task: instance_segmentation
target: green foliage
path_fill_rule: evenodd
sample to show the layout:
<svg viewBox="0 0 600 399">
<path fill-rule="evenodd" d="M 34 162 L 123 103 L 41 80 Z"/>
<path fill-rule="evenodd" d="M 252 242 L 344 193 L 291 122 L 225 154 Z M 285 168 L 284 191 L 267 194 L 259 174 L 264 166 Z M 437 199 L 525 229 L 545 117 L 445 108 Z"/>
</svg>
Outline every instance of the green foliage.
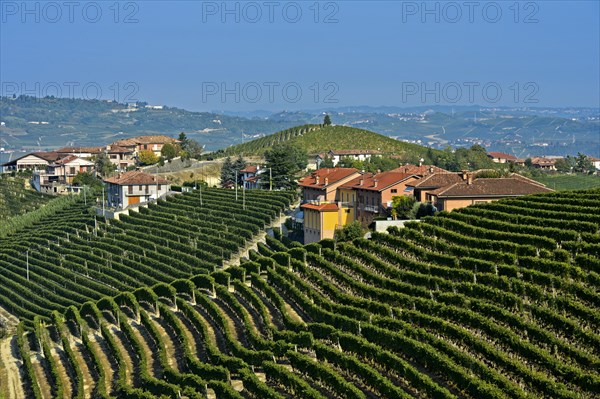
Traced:
<svg viewBox="0 0 600 399">
<path fill-rule="evenodd" d="M 95 158 L 95 170 L 103 177 L 109 177 L 114 173 L 115 169 L 115 164 L 111 163 L 110 159 L 106 153 L 99 153 Z"/>
<path fill-rule="evenodd" d="M 74 185 L 90 187 L 92 193 L 102 188 L 102 184 L 101 180 L 96 177 L 94 173 L 80 172 L 74 177 L 73 182 Z"/>
<path fill-rule="evenodd" d="M 335 232 L 335 239 L 341 242 L 354 240 L 354 239 L 363 237 L 364 233 L 364 229 L 361 223 L 357 221 L 348 224 L 341 229 L 337 229 Z"/>
<path fill-rule="evenodd" d="M 265 153 L 266 166 L 270 171 L 272 178 L 272 189 L 282 189 L 286 190 L 293 189 L 297 186 L 296 178 L 299 172 L 306 168 L 307 164 L 307 154 L 302 148 L 288 143 L 275 145 Z M 264 183 L 268 187 L 270 182 Z"/>
<path fill-rule="evenodd" d="M 582 190 L 600 188 L 600 175 L 576 174 L 553 174 L 545 173 L 534 177 L 535 180 L 546 185 L 547 187 L 557 191 L 574 190 Z"/>
<path fill-rule="evenodd" d="M 221 172 L 220 182 L 222 187 L 224 187 L 230 184 L 234 184 L 236 181 L 236 174 L 234 164 L 231 159 L 231 157 L 227 157 L 222 165 Z"/>
<path fill-rule="evenodd" d="M 170 143 L 165 143 L 167 144 L 164 144 L 161 150 L 161 156 L 165 158 L 168 162 L 174 158 L 178 155 L 180 150 L 179 147 L 174 145 Z"/>
<path fill-rule="evenodd" d="M 151 150 L 143 150 L 138 152 L 138 160 L 140 164 L 145 165 L 152 165 L 156 164 L 159 160 L 159 157 Z"/>
<path fill-rule="evenodd" d="M 324 118 L 323 125 L 326 126 L 330 126 L 332 124 L 330 116 L 327 113 Z"/>
<path fill-rule="evenodd" d="M 392 208 L 391 212 L 394 219 L 410 219 L 412 215 L 411 214 L 412 211 L 416 202 L 415 196 L 393 196 L 392 199 Z"/>
</svg>

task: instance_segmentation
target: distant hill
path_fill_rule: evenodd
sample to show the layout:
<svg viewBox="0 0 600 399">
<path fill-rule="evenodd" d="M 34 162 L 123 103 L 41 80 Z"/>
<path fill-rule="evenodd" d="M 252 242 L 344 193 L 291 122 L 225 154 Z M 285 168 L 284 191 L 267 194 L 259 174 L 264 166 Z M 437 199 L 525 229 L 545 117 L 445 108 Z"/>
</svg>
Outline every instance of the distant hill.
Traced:
<svg viewBox="0 0 600 399">
<path fill-rule="evenodd" d="M 404 155 L 408 159 L 418 158 L 427 154 L 430 149 L 419 145 L 399 141 L 371 131 L 345 126 L 326 126 L 313 124 L 300 126 L 292 128 L 242 144 L 232 146 L 223 151 L 216 152 L 225 155 L 261 155 L 276 143 L 290 142 L 305 150 L 311 155 L 330 150 L 349 150 L 354 149 L 377 150 L 387 154 Z"/>
<path fill-rule="evenodd" d="M 243 142 L 243 136 L 251 137 L 268 134 L 307 122 L 303 121 L 274 120 L 263 118 L 245 118 L 205 112 L 194 112 L 166 106 L 158 107 L 146 107 L 147 103 L 138 103 L 135 107 L 110 101 L 56 98 L 38 98 L 21 96 L 14 99 L 0 96 L 0 148 L 4 147 L 8 150 L 36 150 L 53 149 L 69 145 L 79 146 L 107 144 L 120 138 L 142 135 L 162 134 L 175 137 L 182 131 L 205 146 L 208 151 Z"/>
</svg>

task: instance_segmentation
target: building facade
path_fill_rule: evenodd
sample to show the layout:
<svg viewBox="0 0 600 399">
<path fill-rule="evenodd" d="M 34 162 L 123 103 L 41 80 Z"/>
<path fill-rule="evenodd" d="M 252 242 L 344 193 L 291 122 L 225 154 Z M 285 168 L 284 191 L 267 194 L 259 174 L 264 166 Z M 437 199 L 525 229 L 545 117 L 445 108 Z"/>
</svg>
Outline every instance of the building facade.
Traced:
<svg viewBox="0 0 600 399">
<path fill-rule="evenodd" d="M 108 206 L 120 209 L 124 209 L 130 206 L 155 200 L 167 194 L 170 190 L 170 183 L 165 179 L 139 171 L 128 171 L 130 172 L 120 173 L 110 178 L 105 179 Z"/>
</svg>

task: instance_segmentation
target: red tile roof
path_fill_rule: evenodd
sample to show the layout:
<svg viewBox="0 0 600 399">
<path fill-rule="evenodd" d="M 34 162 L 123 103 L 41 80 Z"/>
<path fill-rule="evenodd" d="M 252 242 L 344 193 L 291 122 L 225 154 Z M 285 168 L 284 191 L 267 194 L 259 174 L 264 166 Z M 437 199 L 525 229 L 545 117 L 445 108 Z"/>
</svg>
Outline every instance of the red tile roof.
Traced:
<svg viewBox="0 0 600 399">
<path fill-rule="evenodd" d="M 299 186 L 304 187 L 319 188 L 323 188 L 347 178 L 358 172 L 358 170 L 354 168 L 322 168 L 299 180 Z M 327 178 L 327 184 L 324 183 Z"/>
<path fill-rule="evenodd" d="M 327 204 L 322 204 L 318 205 L 314 204 L 305 204 L 301 205 L 301 208 L 306 209 L 316 210 L 322 212 L 329 212 L 338 211 L 339 208 L 338 208 L 337 204 L 333 203 L 325 203 Z"/>
<path fill-rule="evenodd" d="M 531 159 L 533 165 L 537 165 L 546 166 L 554 165 L 556 161 L 556 159 L 549 158 L 543 157 L 535 157 Z"/>
<path fill-rule="evenodd" d="M 429 193 L 435 195 L 439 198 L 466 197 L 497 197 L 520 196 L 541 193 L 551 192 L 554 191 L 538 183 L 535 184 L 524 179 L 513 177 L 507 178 L 481 178 L 473 180 L 471 184 L 465 181 L 453 184 L 443 187 Z"/>
<path fill-rule="evenodd" d="M 97 154 L 101 153 L 104 149 L 103 147 L 64 147 L 57 150 L 56 151 L 56 152 L 61 153 L 69 153 L 73 154 L 82 153 L 90 153 Z"/>
<path fill-rule="evenodd" d="M 451 173 L 446 170 L 433 165 L 423 165 L 419 166 L 415 165 L 405 165 L 398 168 L 391 170 L 393 171 L 403 173 L 407 173 L 421 176 L 425 176 L 430 175 L 434 173 Z"/>
<path fill-rule="evenodd" d="M 137 137 L 121 139 L 114 142 L 113 145 L 126 147 L 131 146 L 142 144 L 158 144 L 175 143 L 179 140 L 163 135 L 151 135 L 149 136 L 137 136 Z"/>
<path fill-rule="evenodd" d="M 489 152 L 488 155 L 489 157 L 493 158 L 511 160 L 517 160 L 517 157 L 516 157 L 512 155 L 500 152 Z"/>
<path fill-rule="evenodd" d="M 158 182 L 154 175 L 149 174 L 139 171 L 129 171 L 103 180 L 108 183 L 120 185 L 141 185 L 164 184 L 170 184 L 168 180 L 158 177 Z"/>
<path fill-rule="evenodd" d="M 127 153 L 132 153 L 134 152 L 130 149 L 114 145 L 110 145 L 106 152 L 110 154 Z"/>
<path fill-rule="evenodd" d="M 400 183 L 412 177 L 416 178 L 415 175 L 407 173 L 400 173 L 393 171 L 386 172 L 383 172 L 378 174 L 366 173 L 361 176 L 351 180 L 351 181 L 341 186 L 341 188 L 369 190 L 374 191 L 382 191 L 389 187 Z"/>
<path fill-rule="evenodd" d="M 248 166 L 244 169 L 240 170 L 241 173 L 257 173 L 258 169 L 258 166 L 254 165 L 249 165 L 251 166 Z"/>
<path fill-rule="evenodd" d="M 460 174 L 449 172 L 444 173 L 435 173 L 431 175 L 425 177 L 415 182 L 406 184 L 410 186 L 423 189 L 428 188 L 435 188 L 444 187 L 458 182 L 463 181 L 463 179 Z"/>
<path fill-rule="evenodd" d="M 28 154 L 29 155 L 33 155 L 45 160 L 49 162 L 53 162 L 56 161 L 64 156 L 64 154 L 60 154 L 56 152 L 34 152 L 36 153 Z"/>
</svg>

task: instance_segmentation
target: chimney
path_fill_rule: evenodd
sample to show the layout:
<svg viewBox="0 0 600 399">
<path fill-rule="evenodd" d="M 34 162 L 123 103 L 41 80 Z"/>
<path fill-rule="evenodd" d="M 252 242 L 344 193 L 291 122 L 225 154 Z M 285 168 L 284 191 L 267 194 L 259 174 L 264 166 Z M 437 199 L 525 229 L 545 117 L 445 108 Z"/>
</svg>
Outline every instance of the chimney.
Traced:
<svg viewBox="0 0 600 399">
<path fill-rule="evenodd" d="M 317 174 L 317 176 L 315 176 L 316 183 L 314 184 L 318 185 L 320 182 L 320 178 Z"/>
<path fill-rule="evenodd" d="M 463 170 L 462 172 L 461 170 L 461 176 L 463 180 L 467 180 L 468 172 L 467 170 Z"/>
<path fill-rule="evenodd" d="M 364 179 L 361 175 L 361 178 L 359 180 L 359 186 L 363 186 L 364 182 Z"/>
<path fill-rule="evenodd" d="M 328 184 L 328 177 L 325 177 L 324 180 L 324 185 L 327 186 Z"/>
<path fill-rule="evenodd" d="M 472 173 L 468 173 L 467 176 L 467 184 L 470 185 L 473 183 L 473 175 Z"/>
<path fill-rule="evenodd" d="M 430 165 L 429 169 L 429 173 L 433 173 L 433 169 L 434 170 L 432 165 L 431 167 Z"/>
<path fill-rule="evenodd" d="M 377 188 L 378 186 L 378 182 L 379 180 L 378 179 L 374 179 L 374 187 Z"/>
</svg>

